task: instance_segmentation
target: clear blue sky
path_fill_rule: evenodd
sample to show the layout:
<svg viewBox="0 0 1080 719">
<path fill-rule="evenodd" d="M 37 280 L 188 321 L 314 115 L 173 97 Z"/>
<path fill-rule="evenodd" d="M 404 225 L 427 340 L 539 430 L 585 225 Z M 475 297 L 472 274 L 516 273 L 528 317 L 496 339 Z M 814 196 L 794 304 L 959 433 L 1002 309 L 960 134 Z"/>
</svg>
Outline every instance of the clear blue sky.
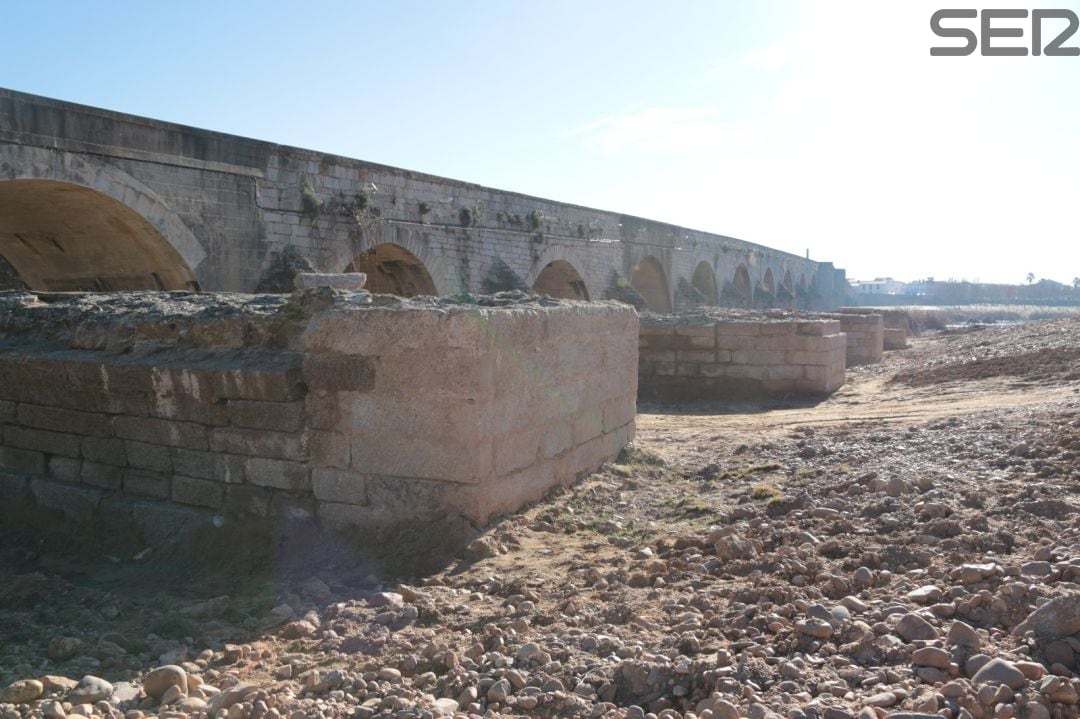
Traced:
<svg viewBox="0 0 1080 719">
<path fill-rule="evenodd" d="M 236 134 L 311 148 L 561 200 L 680 223 L 834 261 L 854 278 L 927 276 L 1022 282 L 1027 272 L 1065 282 L 1080 274 L 1080 57 L 930 58 L 929 16 L 941 3 L 561 1 L 556 0 L 329 2 L 72 2 L 0 0 L 5 31 L 0 50 L 0 86 Z M 972 7 L 1027 7 L 1023 3 L 982 1 Z M 1078 7 L 1080 3 L 1042 1 L 1030 7 Z"/>
</svg>

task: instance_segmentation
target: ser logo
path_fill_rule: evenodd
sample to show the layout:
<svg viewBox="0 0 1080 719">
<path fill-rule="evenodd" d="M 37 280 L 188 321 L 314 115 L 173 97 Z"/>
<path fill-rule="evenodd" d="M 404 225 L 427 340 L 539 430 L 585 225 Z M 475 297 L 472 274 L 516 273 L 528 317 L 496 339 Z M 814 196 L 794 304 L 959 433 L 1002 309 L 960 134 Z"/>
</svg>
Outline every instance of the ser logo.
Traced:
<svg viewBox="0 0 1080 719">
<path fill-rule="evenodd" d="M 1025 45 L 993 44 L 993 38 L 1025 38 L 1025 30 L 1030 29 L 1030 53 L 1034 56 L 1080 56 L 1080 47 L 1064 46 L 1077 30 L 1079 24 L 1077 14 L 1067 9 L 1035 9 L 1030 12 L 1026 9 L 942 9 L 933 13 L 930 22 L 931 29 L 937 37 L 963 39 L 966 44 L 960 45 L 930 47 L 931 56 L 970 56 L 981 44 L 981 54 L 985 56 L 1028 56 L 1029 48 Z M 1046 21 L 1063 21 L 1068 24 L 1044 44 L 1050 36 L 1042 24 Z M 978 32 L 957 22 L 977 19 Z M 1053 27 L 1060 27 L 1060 22 L 1056 22 Z"/>
</svg>

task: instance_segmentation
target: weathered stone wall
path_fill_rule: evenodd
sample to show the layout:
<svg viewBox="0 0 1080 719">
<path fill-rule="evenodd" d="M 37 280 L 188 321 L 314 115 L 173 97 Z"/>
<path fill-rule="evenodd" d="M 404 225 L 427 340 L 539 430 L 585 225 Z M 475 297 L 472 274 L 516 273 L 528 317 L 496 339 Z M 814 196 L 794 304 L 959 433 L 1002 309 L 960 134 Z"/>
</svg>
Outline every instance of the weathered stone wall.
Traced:
<svg viewBox="0 0 1080 719">
<path fill-rule="evenodd" d="M 892 350 L 905 349 L 908 345 L 908 339 L 913 333 L 913 327 L 910 314 L 905 310 L 886 310 L 881 311 L 884 318 L 884 343 L 885 349 Z"/>
<path fill-rule="evenodd" d="M 633 309 L 616 303 L 522 302 L 490 307 L 393 301 L 372 307 L 368 295 L 313 290 L 282 298 L 251 296 L 225 298 L 173 297 L 157 293 L 40 302 L 31 294 L 0 299 L 0 499 L 10 507 L 26 500 L 62 512 L 75 522 L 131 520 L 153 540 L 166 510 L 202 522 L 212 515 L 270 517 L 289 512 L 311 515 L 326 526 L 374 534 L 454 516 L 479 524 L 588 473 L 618 453 L 634 433 L 638 321 Z"/>
<path fill-rule="evenodd" d="M 846 342 L 838 320 L 776 320 L 772 321 L 716 321 L 706 324 L 643 323 L 640 332 L 639 357 L 639 395 L 645 399 L 675 400 L 756 396 L 794 393 L 816 395 L 831 393 L 844 384 Z"/>
<path fill-rule="evenodd" d="M 227 135 L 0 89 L 0 192 L 5 181 L 58 183 L 86 188 L 133 211 L 152 225 L 185 267 L 172 269 L 177 276 L 189 274 L 206 290 L 253 292 L 281 253 L 298 252 L 319 272 L 340 273 L 362 252 L 386 243 L 402 247 L 420 260 L 431 276 L 435 293 L 479 292 L 505 266 L 528 288 L 552 261 L 565 261 L 575 268 L 591 300 L 604 298 L 632 277 L 635 265 L 650 256 L 663 268 L 665 292 L 676 310 L 693 298 L 679 289 L 689 286 L 702 262 L 711 270 L 710 289 L 726 303 L 828 308 L 842 304 L 848 283 L 833 265 L 729 237 L 644 219 L 631 214 L 603 211 L 348 158 Z M 54 224 L 35 232 L 0 229 L 0 251 L 23 252 L 26 263 L 45 262 L 62 227 Z M 738 271 L 747 272 L 749 296 L 729 299 Z M 43 254 L 29 254 L 12 236 L 17 232 Z M 156 270 L 166 289 L 176 289 L 167 272 Z M 99 273 L 89 267 L 81 282 L 96 281 Z"/>
<path fill-rule="evenodd" d="M 879 314 L 851 314 L 841 313 L 836 316 L 846 337 L 846 361 L 848 367 L 865 364 L 872 364 L 882 361 L 884 345 L 884 330 L 883 317 Z"/>
<path fill-rule="evenodd" d="M 883 320 L 883 349 L 888 350 L 904 349 L 908 346 L 907 339 L 913 332 L 913 328 L 910 315 L 906 310 L 899 310 L 875 308 L 873 312 L 882 316 Z M 840 307 L 837 313 L 857 315 L 867 313 L 867 308 L 853 307 Z"/>
<path fill-rule="evenodd" d="M 908 331 L 901 327 L 886 327 L 884 330 L 884 349 L 889 350 L 895 350 L 907 348 Z"/>
</svg>

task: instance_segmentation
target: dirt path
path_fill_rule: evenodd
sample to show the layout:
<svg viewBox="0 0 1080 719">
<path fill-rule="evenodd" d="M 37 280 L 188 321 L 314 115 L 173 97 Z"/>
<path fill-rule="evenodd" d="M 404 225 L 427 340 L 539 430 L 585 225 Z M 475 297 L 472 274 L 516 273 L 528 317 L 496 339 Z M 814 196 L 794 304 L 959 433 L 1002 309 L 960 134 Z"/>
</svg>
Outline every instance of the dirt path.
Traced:
<svg viewBox="0 0 1080 719">
<path fill-rule="evenodd" d="M 847 384 L 827 399 L 817 402 L 798 401 L 763 403 L 710 403 L 688 408 L 675 408 L 659 406 L 642 407 L 637 418 L 637 444 L 670 460 L 683 451 L 685 446 L 718 441 L 741 441 L 756 440 L 801 426 L 838 426 L 862 423 L 924 423 L 991 409 L 1052 403 L 1074 397 L 1080 390 L 1022 382 L 1012 378 L 999 378 L 917 387 L 889 384 L 891 366 L 911 360 L 900 353 L 887 359 L 884 365 L 869 372 L 859 369 L 849 370 Z M 910 354 L 917 355 L 927 351 L 926 340 L 916 340 Z"/>
</svg>

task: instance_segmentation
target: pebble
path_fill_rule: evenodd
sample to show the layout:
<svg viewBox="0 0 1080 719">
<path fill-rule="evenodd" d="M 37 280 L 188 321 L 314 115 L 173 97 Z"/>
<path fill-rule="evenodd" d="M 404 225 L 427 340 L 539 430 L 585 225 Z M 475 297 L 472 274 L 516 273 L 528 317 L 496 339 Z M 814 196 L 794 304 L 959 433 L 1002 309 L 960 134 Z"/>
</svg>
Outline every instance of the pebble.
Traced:
<svg viewBox="0 0 1080 719">
<path fill-rule="evenodd" d="M 1044 577 L 1052 574 L 1052 566 L 1050 562 L 1046 561 L 1034 561 L 1021 564 L 1020 569 L 1021 575 L 1032 577 Z"/>
<path fill-rule="evenodd" d="M 1012 663 L 998 657 L 985 663 L 972 677 L 972 681 L 977 684 L 986 683 L 1004 684 L 1012 689 L 1022 688 L 1027 680 L 1023 673 Z"/>
<path fill-rule="evenodd" d="M 432 704 L 432 711 L 438 716 L 452 716 L 461 709 L 459 702 L 453 699 L 447 698 L 438 698 Z"/>
<path fill-rule="evenodd" d="M 186 695 L 179 685 L 174 684 L 168 687 L 161 695 L 159 699 L 161 705 L 170 705 L 176 703 Z"/>
<path fill-rule="evenodd" d="M 730 702 L 724 699 L 718 699 L 713 702 L 711 708 L 713 719 L 739 719 L 740 715 L 738 709 Z"/>
<path fill-rule="evenodd" d="M 815 638 L 830 638 L 833 632 L 833 628 L 830 623 L 824 620 L 815 618 L 808 618 L 808 619 L 797 622 L 796 627 L 802 633 Z"/>
<path fill-rule="evenodd" d="M 1075 592 L 1070 594 L 1059 596 L 1043 604 L 1037 608 L 1021 623 L 1014 628 L 1012 633 L 1017 636 L 1022 636 L 1029 631 L 1033 632 L 1039 637 L 1045 639 L 1057 639 L 1080 632 L 1080 592 Z"/>
<path fill-rule="evenodd" d="M 603 470 L 569 493 L 595 495 L 605 510 L 598 518 L 589 496 L 519 525 L 513 517 L 485 531 L 497 562 L 482 560 L 396 586 L 364 569 L 298 585 L 289 580 L 274 588 L 275 613 L 237 619 L 247 600 L 229 603 L 234 612 L 179 612 L 205 621 L 195 636 L 212 643 L 212 650 L 184 638 L 109 634 L 94 624 L 106 602 L 86 603 L 89 622 L 53 627 L 30 647 L 2 648 L 9 680 L 49 671 L 122 677 L 149 671 L 140 683 L 116 682 L 107 702 L 62 702 L 74 683 L 41 677 L 40 704 L 0 705 L 0 719 L 61 719 L 73 715 L 132 719 L 198 717 L 221 719 L 434 719 L 442 717 L 570 716 L 591 719 L 1046 719 L 1076 714 L 1080 636 L 1070 595 L 1080 595 L 1080 528 L 1063 521 L 1053 544 L 1038 542 L 1043 520 L 1080 501 L 1058 490 L 1070 470 L 1042 441 L 1025 437 L 1040 465 L 981 465 L 979 445 L 997 443 L 992 433 L 970 441 L 950 422 L 895 431 L 889 427 L 859 428 L 843 435 L 823 428 L 796 482 L 785 483 L 783 501 L 724 507 L 721 526 L 668 533 L 664 523 L 639 526 L 638 468 L 615 474 Z M 546 535 L 516 537 L 518 529 L 573 534 L 576 555 L 563 571 Z M 925 457 L 936 452 L 955 454 L 965 476 L 951 477 Z M 1055 424 L 1070 433 L 1068 451 L 1080 450 L 1080 412 Z M 709 482 L 703 493 L 756 484 L 755 471 L 731 481 Z M 990 496 L 999 486 L 1032 507 L 1014 516 L 1012 502 Z M 219 641 L 244 635 L 229 625 L 244 620 L 251 645 L 221 645 Z M 863 467 L 860 478 L 827 470 L 831 460 Z M 782 458 L 762 439 L 760 467 Z M 741 471 L 725 455 L 709 476 Z M 647 486 L 676 494 L 656 470 Z M 1056 462 L 1067 474 L 1033 475 Z M 71 658 L 45 664 L 43 654 L 58 657 L 77 647 Z M 545 560 L 529 567 L 529 553 L 537 549 Z M 890 452 L 897 442 L 904 444 L 902 461 Z M 989 422 L 982 414 L 957 422 Z M 1016 637 L 1007 634 L 1028 613 Z M 641 528 L 649 538 L 622 534 Z"/>
<path fill-rule="evenodd" d="M 889 707 L 895 705 L 899 700 L 898 696 L 892 692 L 882 692 L 870 696 L 864 701 L 868 706 L 875 707 Z"/>
<path fill-rule="evenodd" d="M 1071 668 L 1075 667 L 1075 656 L 1073 648 L 1068 642 L 1061 640 L 1055 640 L 1047 644 L 1044 650 L 1044 654 L 1048 663 L 1058 663 L 1064 666 Z"/>
<path fill-rule="evenodd" d="M 840 604 L 847 608 L 848 610 L 857 614 L 863 614 L 870 610 L 868 605 L 860 599 L 851 595 L 843 597 L 840 601 Z"/>
<path fill-rule="evenodd" d="M 930 684 L 934 684 L 947 681 L 948 677 L 947 673 L 941 669 L 935 667 L 925 666 L 917 666 L 915 674 L 923 681 Z"/>
<path fill-rule="evenodd" d="M 1047 676 L 1041 680 L 1038 686 L 1038 691 L 1046 696 L 1050 701 L 1070 705 L 1076 705 L 1080 700 L 1080 695 L 1075 684 L 1066 678 L 1054 676 Z"/>
<path fill-rule="evenodd" d="M 912 661 L 916 666 L 935 667 L 939 669 L 947 669 L 952 661 L 951 655 L 943 649 L 936 647 L 923 647 L 915 650 L 912 654 Z"/>
<path fill-rule="evenodd" d="M 486 694 L 487 702 L 495 702 L 504 703 L 511 692 L 511 684 L 504 678 L 502 678 L 492 684 Z"/>
<path fill-rule="evenodd" d="M 213 696 L 207 701 L 206 710 L 209 715 L 214 716 L 219 710 L 226 710 L 239 702 L 243 701 L 245 697 L 256 691 L 257 687 L 253 684 L 245 682 L 241 682 L 224 689 L 219 693 Z"/>
<path fill-rule="evenodd" d="M 389 607 L 390 608 L 401 608 L 404 604 L 404 598 L 400 593 L 394 592 L 379 592 L 370 596 L 367 603 L 370 607 L 377 608 Z"/>
<path fill-rule="evenodd" d="M 942 591 L 939 587 L 932 585 L 927 585 L 918 588 L 907 593 L 906 596 L 909 600 L 922 604 L 928 604 L 938 601 L 942 595 Z"/>
<path fill-rule="evenodd" d="M 986 578 L 994 576 L 998 570 L 998 565 L 991 563 L 984 564 L 965 564 L 960 567 L 958 571 L 960 581 L 965 584 L 970 584 L 979 582 Z"/>
<path fill-rule="evenodd" d="M 896 624 L 895 630 L 898 635 L 909 642 L 917 640 L 930 640 L 938 638 L 938 632 L 930 623 L 917 614 L 909 613 L 903 616 Z"/>
<path fill-rule="evenodd" d="M 43 694 L 44 688 L 42 682 L 34 679 L 25 679 L 14 682 L 4 689 L 0 691 L 0 703 L 22 704 L 35 700 Z"/>
<path fill-rule="evenodd" d="M 75 680 L 65 677 L 53 675 L 45 675 L 40 678 L 46 692 L 67 692 L 74 688 L 77 684 Z"/>
<path fill-rule="evenodd" d="M 67 715 L 62 703 L 57 700 L 49 700 L 42 703 L 40 708 L 44 719 L 64 719 Z"/>
<path fill-rule="evenodd" d="M 118 682 L 113 685 L 113 690 L 109 697 L 108 702 L 114 706 L 118 706 L 124 703 L 133 701 L 139 697 L 142 691 L 140 687 L 128 682 Z"/>
<path fill-rule="evenodd" d="M 98 701 L 108 699 L 113 691 L 113 685 L 105 680 L 91 675 L 85 675 L 68 694 L 67 700 L 73 704 L 92 704 Z"/>
<path fill-rule="evenodd" d="M 961 621 L 957 620 L 952 623 L 946 636 L 946 642 L 951 645 L 957 645 L 969 648 L 976 649 L 980 646 L 981 642 L 979 635 L 975 629 L 969 625 Z"/>
<path fill-rule="evenodd" d="M 991 657 L 982 653 L 970 656 L 965 663 L 964 669 L 968 676 L 974 676 L 985 664 L 991 660 Z"/>
<path fill-rule="evenodd" d="M 182 694 L 187 694 L 188 688 L 187 672 L 182 667 L 175 665 L 166 665 L 157 668 L 147 674 L 142 683 L 143 689 L 147 695 L 160 700 L 163 694 L 172 686 L 178 686 Z"/>
<path fill-rule="evenodd" d="M 1014 662 L 1014 666 L 1029 680 L 1035 681 L 1041 679 L 1046 672 L 1044 667 L 1039 663 L 1021 660 Z"/>
</svg>

